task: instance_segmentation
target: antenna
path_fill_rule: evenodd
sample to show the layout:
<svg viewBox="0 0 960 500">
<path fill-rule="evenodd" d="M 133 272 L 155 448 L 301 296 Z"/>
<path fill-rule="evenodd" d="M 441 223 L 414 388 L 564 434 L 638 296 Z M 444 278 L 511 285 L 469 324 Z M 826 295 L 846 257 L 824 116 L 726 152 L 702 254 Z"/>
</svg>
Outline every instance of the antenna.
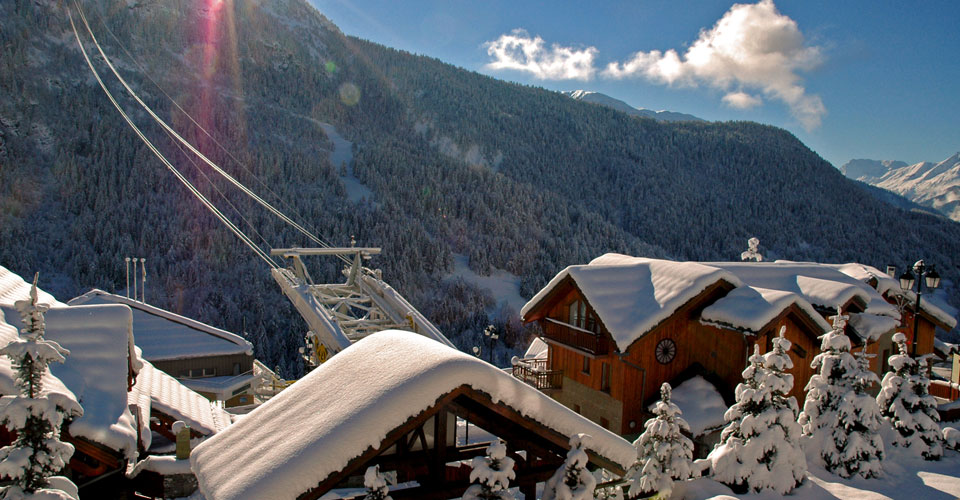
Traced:
<svg viewBox="0 0 960 500">
<path fill-rule="evenodd" d="M 131 258 L 126 256 L 125 260 L 126 264 L 126 297 L 129 298 L 130 296 L 130 264 Z"/>
<path fill-rule="evenodd" d="M 146 277 L 145 262 L 145 258 L 140 257 L 141 266 L 142 278 L 141 287 L 141 298 L 142 298 L 141 302 L 145 303 L 145 285 Z"/>
<path fill-rule="evenodd" d="M 137 271 L 137 265 L 138 259 L 134 257 L 132 260 L 133 264 L 133 277 L 134 275 L 133 284 L 133 300 L 137 301 L 136 300 L 137 296 L 137 281 L 136 277 Z"/>
</svg>

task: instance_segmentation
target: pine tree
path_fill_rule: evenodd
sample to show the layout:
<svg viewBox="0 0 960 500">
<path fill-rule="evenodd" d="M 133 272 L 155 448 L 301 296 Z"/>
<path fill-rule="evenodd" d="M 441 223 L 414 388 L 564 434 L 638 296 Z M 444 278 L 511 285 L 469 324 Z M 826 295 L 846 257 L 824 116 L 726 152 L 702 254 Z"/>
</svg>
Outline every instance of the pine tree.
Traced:
<svg viewBox="0 0 960 500">
<path fill-rule="evenodd" d="M 571 447 L 567 454 L 565 462 L 545 484 L 542 500 L 593 500 L 594 492 L 596 485 L 596 479 L 586 468 L 589 458 L 583 449 L 584 443 L 591 436 L 583 434 L 578 434 L 571 437 L 569 442 Z"/>
<path fill-rule="evenodd" d="M 383 475 L 379 471 L 379 465 L 375 465 L 367 468 L 364 475 L 364 486 L 368 494 L 364 498 L 364 500 L 393 500 L 389 495 L 389 488 Z"/>
<path fill-rule="evenodd" d="M 791 344 L 784 336 L 785 329 L 781 329 L 779 336 L 772 341 L 773 349 L 764 355 L 759 355 L 759 346 L 755 346 L 747 367 L 742 373 L 744 380 L 735 390 L 736 402 L 724 415 L 727 425 L 721 433 L 721 441 L 708 456 L 715 479 L 724 483 L 739 491 L 770 489 L 781 495 L 788 493 L 802 481 L 806 470 L 806 460 L 799 442 L 801 431 L 796 421 L 798 405 L 794 397 L 787 395 L 793 387 L 793 376 L 786 371 L 793 367 L 788 354 Z"/>
<path fill-rule="evenodd" d="M 857 361 L 850 352 L 851 344 L 844 332 L 847 317 L 841 314 L 838 307 L 838 314 L 834 317 L 833 330 L 821 336 L 821 352 L 812 360 L 811 367 L 818 372 L 811 377 L 806 387 L 807 393 L 803 409 L 798 420 L 803 429 L 805 449 L 814 453 L 821 458 L 824 466 L 828 471 L 843 474 L 845 470 L 845 462 L 842 457 L 842 450 L 846 442 L 846 432 L 837 424 L 843 399 L 851 389 L 851 377 L 857 370 Z"/>
<path fill-rule="evenodd" d="M 0 423 L 18 435 L 12 445 L 0 448 L 0 475 L 11 478 L 14 484 L 0 489 L 0 499 L 41 499 L 74 498 L 59 487 L 76 491 L 76 487 L 65 478 L 58 477 L 53 485 L 50 477 L 64 468 L 75 448 L 70 444 L 60 441 L 60 428 L 66 416 L 82 414 L 82 409 L 75 401 L 58 398 L 56 402 L 42 393 L 42 379 L 50 362 L 63 362 L 70 352 L 52 341 L 43 339 L 45 327 L 44 314 L 48 306 L 38 303 L 37 280 L 36 276 L 28 299 L 17 301 L 14 306 L 20 312 L 24 326 L 21 330 L 21 336 L 0 349 L 0 353 L 10 358 L 17 373 L 16 383 L 21 395 L 12 398 L 0 414 Z"/>
<path fill-rule="evenodd" d="M 670 401 L 671 389 L 670 384 L 664 383 L 661 387 L 661 399 L 656 405 L 654 411 L 656 416 L 650 419 L 644 424 L 645 430 L 634 443 L 638 453 L 638 463 L 627 472 L 626 479 L 629 486 L 628 494 L 630 498 L 656 493 L 665 498 L 671 494 L 674 480 L 684 480 L 691 477 L 693 450 L 692 442 L 680 431 L 690 432 L 688 423 L 682 418 L 680 408 Z"/>
<path fill-rule="evenodd" d="M 509 481 L 515 478 L 514 465 L 514 460 L 506 455 L 506 447 L 503 442 L 499 440 L 490 444 L 486 451 L 488 456 L 477 456 L 472 461 L 472 470 L 470 476 L 471 486 L 467 489 L 462 497 L 463 500 L 507 500 L 513 498 L 509 491 Z"/>
<path fill-rule="evenodd" d="M 838 412 L 840 426 L 835 429 L 835 434 L 842 434 L 845 440 L 838 440 L 840 455 L 839 460 L 842 465 L 836 472 L 843 477 L 858 475 L 864 478 L 874 478 L 882 475 L 882 464 L 884 449 L 880 429 L 883 422 L 881 412 L 876 400 L 866 392 L 875 383 L 879 383 L 879 378 L 869 367 L 869 357 L 862 351 L 855 354 L 857 363 L 855 371 L 850 374 L 851 388 L 844 397 Z"/>
<path fill-rule="evenodd" d="M 897 438 L 891 444 L 911 450 L 928 460 L 939 460 L 942 454 L 942 435 L 938 424 L 939 420 L 935 399 L 928 393 L 929 383 L 925 368 L 921 370 L 917 361 L 909 356 L 906 345 L 906 337 L 901 331 L 892 336 L 898 347 L 899 353 L 888 358 L 891 370 L 885 374 L 881 384 L 882 388 L 876 399 L 882 414 L 891 424 L 897 432 Z"/>
</svg>

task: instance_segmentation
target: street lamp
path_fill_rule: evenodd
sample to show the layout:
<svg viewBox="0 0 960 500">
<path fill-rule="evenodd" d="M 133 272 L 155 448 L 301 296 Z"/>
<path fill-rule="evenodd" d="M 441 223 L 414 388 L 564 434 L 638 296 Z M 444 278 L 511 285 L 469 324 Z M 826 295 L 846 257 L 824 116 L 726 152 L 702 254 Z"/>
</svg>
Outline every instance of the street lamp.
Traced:
<svg viewBox="0 0 960 500">
<path fill-rule="evenodd" d="M 494 346 L 499 337 L 495 326 L 491 324 L 484 330 L 484 336 L 486 337 L 489 354 L 489 361 L 492 365 L 493 362 Z"/>
<path fill-rule="evenodd" d="M 921 299 L 922 292 L 925 284 L 931 291 L 939 287 L 940 283 L 940 277 L 932 265 L 927 267 L 922 259 L 913 264 L 912 271 L 909 266 L 904 273 L 899 278 L 901 289 L 912 291 L 915 282 L 917 286 L 916 292 L 916 301 L 914 311 L 913 340 L 912 355 L 917 356 L 918 331 Z"/>
</svg>

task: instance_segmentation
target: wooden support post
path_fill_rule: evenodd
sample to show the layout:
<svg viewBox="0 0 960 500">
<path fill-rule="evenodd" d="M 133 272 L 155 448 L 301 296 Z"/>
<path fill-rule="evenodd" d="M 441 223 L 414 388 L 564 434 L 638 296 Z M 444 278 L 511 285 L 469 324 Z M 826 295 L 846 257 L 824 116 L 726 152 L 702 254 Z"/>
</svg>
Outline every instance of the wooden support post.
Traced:
<svg viewBox="0 0 960 500">
<path fill-rule="evenodd" d="M 445 473 L 447 453 L 447 431 L 448 413 L 444 407 L 434 416 L 434 444 L 434 452 L 432 458 L 431 476 L 433 476 L 433 480 L 439 483 L 445 482 Z"/>
</svg>

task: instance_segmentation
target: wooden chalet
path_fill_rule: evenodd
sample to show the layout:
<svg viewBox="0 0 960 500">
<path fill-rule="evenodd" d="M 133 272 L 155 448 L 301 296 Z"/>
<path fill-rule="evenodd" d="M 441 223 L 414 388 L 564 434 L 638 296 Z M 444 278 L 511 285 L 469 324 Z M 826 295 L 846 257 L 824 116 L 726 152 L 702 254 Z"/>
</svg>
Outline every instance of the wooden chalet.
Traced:
<svg viewBox="0 0 960 500">
<path fill-rule="evenodd" d="M 563 463 L 572 434 L 589 433 L 586 448 L 592 464 L 622 475 L 637 457 L 632 444 L 587 420 L 493 366 L 427 338 L 409 332 L 387 331 L 369 336 L 345 350 L 230 427 L 197 447 L 191 458 L 202 491 L 209 500 L 249 498 L 318 499 L 332 490 L 362 487 L 363 473 L 374 464 L 395 484 L 407 484 L 402 487 L 391 487 L 390 496 L 395 499 L 443 499 L 460 497 L 469 485 L 470 459 L 484 455 L 489 440 L 466 440 L 464 420 L 505 441 L 509 456 L 516 460 L 514 486 L 533 499 L 537 483 L 547 480 Z M 328 399 L 338 404 L 320 404 Z"/>
<path fill-rule="evenodd" d="M 795 382 L 792 394 L 802 401 L 803 389 L 813 372 L 809 365 L 819 350 L 819 336 L 831 329 L 828 319 L 840 309 L 851 317 L 846 330 L 857 348 L 878 353 L 900 323 L 900 313 L 873 285 L 834 266 L 800 263 L 710 263 L 678 262 L 607 254 L 586 265 L 571 266 L 561 272 L 520 311 L 525 322 L 537 322 L 549 347 L 545 358 L 518 361 L 514 367 L 514 376 L 537 387 L 568 407 L 608 429 L 624 435 L 638 435 L 663 382 L 675 385 L 698 374 L 714 383 L 729 405 L 754 343 L 765 353 L 782 327 L 793 346 L 790 352 Z M 932 349 L 932 325 L 921 323 L 921 340 L 929 336 Z M 874 359 L 874 370 L 881 371 L 881 362 Z"/>
</svg>

